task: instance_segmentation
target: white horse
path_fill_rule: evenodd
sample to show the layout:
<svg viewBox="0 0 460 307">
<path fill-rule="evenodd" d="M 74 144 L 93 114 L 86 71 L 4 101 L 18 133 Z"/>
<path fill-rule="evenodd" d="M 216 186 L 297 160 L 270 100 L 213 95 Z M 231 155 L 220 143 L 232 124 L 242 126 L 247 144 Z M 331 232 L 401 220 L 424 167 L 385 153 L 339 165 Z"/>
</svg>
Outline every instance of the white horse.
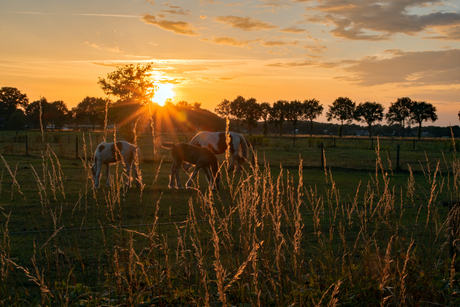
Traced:
<svg viewBox="0 0 460 307">
<path fill-rule="evenodd" d="M 139 149 L 134 145 L 124 141 L 119 141 L 115 143 L 102 143 L 97 146 L 94 155 L 94 162 L 91 166 L 91 170 L 94 183 L 94 188 L 99 188 L 102 166 L 106 164 L 106 174 L 107 180 L 106 185 L 110 187 L 110 165 L 118 162 L 122 160 L 128 177 L 126 185 L 130 187 L 131 179 L 131 168 L 132 168 L 137 187 L 141 185 L 135 160 L 136 156 L 139 157 Z"/>
<path fill-rule="evenodd" d="M 171 168 L 171 173 L 168 187 L 172 189 L 175 187 L 179 189 L 183 188 L 180 182 L 179 175 L 179 169 L 183 162 L 187 162 L 196 166 L 196 167 L 186 184 L 187 189 L 190 187 L 199 170 L 203 170 L 206 176 L 208 182 L 212 189 L 216 189 L 219 190 L 220 182 L 220 175 L 218 162 L 216 157 L 208 148 L 200 147 L 184 143 L 179 143 L 175 144 L 170 142 L 162 142 L 161 145 L 165 148 L 171 149 L 171 153 L 173 158 L 173 164 Z"/>
<path fill-rule="evenodd" d="M 228 172 L 233 172 L 236 164 L 236 168 L 235 173 L 239 173 L 242 169 L 241 165 L 248 159 L 249 148 L 250 144 L 242 134 L 230 131 L 228 133 L 230 139 L 229 146 L 231 161 L 227 169 Z M 227 149 L 226 132 L 212 132 L 202 131 L 195 135 L 189 143 L 196 146 L 207 147 L 215 154 L 223 154 Z M 184 165 L 184 169 L 186 170 L 190 169 L 190 165 Z"/>
</svg>

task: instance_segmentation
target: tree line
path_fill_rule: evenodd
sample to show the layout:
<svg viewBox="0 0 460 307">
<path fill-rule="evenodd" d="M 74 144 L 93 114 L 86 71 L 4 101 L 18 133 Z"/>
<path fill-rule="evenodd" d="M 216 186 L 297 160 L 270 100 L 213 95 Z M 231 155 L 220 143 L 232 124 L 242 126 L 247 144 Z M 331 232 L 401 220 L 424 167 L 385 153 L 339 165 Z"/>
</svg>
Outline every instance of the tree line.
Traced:
<svg viewBox="0 0 460 307">
<path fill-rule="evenodd" d="M 357 104 L 347 97 L 338 97 L 329 107 L 326 113 L 326 117 L 328 121 L 335 119 L 341 123 L 337 135 L 342 136 L 343 127 L 344 123 L 350 124 L 354 121 L 365 123 L 368 127 L 369 135 L 372 136 L 372 128 L 376 123 L 380 122 L 385 118 L 390 125 L 398 123 L 401 129 L 401 135 L 404 135 L 404 127 L 408 124 L 418 124 L 418 136 L 420 139 L 422 123 L 429 120 L 435 122 L 438 118 L 436 111 L 436 107 L 429 103 L 422 101 L 415 101 L 407 97 L 398 98 L 397 101 L 391 103 L 388 112 L 384 114 L 384 107 L 381 103 L 369 101 Z M 278 100 L 271 105 L 267 102 L 257 103 L 255 98 L 246 99 L 241 96 L 239 96 L 232 101 L 225 99 L 215 107 L 215 112 L 222 117 L 227 117 L 236 121 L 238 131 L 241 123 L 247 124 L 250 134 L 253 128 L 257 127 L 258 120 L 262 120 L 264 126 L 263 133 L 266 134 L 268 130 L 268 122 L 277 126 L 281 136 L 283 132 L 283 123 L 287 121 L 291 122 L 294 128 L 294 134 L 297 130 L 298 121 L 305 120 L 310 122 L 310 132 L 313 132 L 313 121 L 319 117 L 324 111 L 323 105 L 315 98 L 301 101 L 297 100 L 290 101 L 284 100 Z"/>
<path fill-rule="evenodd" d="M 60 129 L 67 123 L 96 127 L 115 122 L 116 126 L 128 135 L 135 129 L 148 128 L 148 123 L 160 119 L 158 105 L 151 103 L 157 88 L 150 76 L 153 69 L 151 65 L 132 64 L 118 67 L 105 78 L 99 78 L 98 83 L 108 98 L 86 97 L 75 107 L 70 110 L 63 101 L 48 102 L 44 97 L 30 104 L 27 95 L 12 87 L 1 87 L 0 92 L 0 128 L 17 130 L 27 127 L 31 128 L 48 127 Z M 316 99 L 295 100 L 291 101 L 279 100 L 271 104 L 267 102 L 258 103 L 255 98 L 246 99 L 238 95 L 233 101 L 223 99 L 216 107 L 214 113 L 223 118 L 227 117 L 236 122 L 236 130 L 239 131 L 241 123 L 247 125 L 250 135 L 261 120 L 264 134 L 268 133 L 268 124 L 275 124 L 281 136 L 283 132 L 283 124 L 287 121 L 292 123 L 296 132 L 299 121 L 309 121 L 312 134 L 314 122 L 324 111 L 323 105 Z M 430 120 L 437 121 L 436 108 L 430 103 L 412 100 L 408 97 L 399 98 L 391 104 L 386 115 L 382 103 L 368 101 L 358 104 L 347 97 L 338 97 L 328 108 L 325 115 L 328 121 L 335 119 L 341 123 L 337 135 L 342 136 L 344 122 L 349 124 L 355 121 L 365 123 L 368 127 L 369 135 L 372 136 L 372 127 L 384 119 L 391 125 L 397 123 L 401 127 L 400 135 L 404 135 L 404 128 L 410 124 L 418 124 L 418 135 L 420 139 L 422 122 Z M 183 100 L 174 105 L 170 99 L 164 106 L 193 110 L 201 110 L 201 103 L 197 102 L 190 104 Z"/>
</svg>

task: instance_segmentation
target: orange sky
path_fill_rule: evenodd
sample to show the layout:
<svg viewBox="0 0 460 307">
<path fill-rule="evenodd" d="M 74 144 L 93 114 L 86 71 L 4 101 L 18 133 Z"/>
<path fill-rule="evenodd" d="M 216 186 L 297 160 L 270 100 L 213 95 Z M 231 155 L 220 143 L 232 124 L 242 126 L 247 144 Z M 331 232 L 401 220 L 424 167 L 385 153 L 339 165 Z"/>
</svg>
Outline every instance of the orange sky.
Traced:
<svg viewBox="0 0 460 307">
<path fill-rule="evenodd" d="M 55 0 L 3 0 L 0 10 L 0 86 L 16 87 L 33 101 L 45 96 L 50 101 L 63 100 L 71 109 L 87 96 L 104 97 L 103 93 L 97 83 L 99 77 L 105 78 L 116 66 L 133 63 L 153 63 L 155 71 L 154 77 L 162 89 L 162 84 L 169 84 L 175 94 L 173 101 L 201 102 L 203 107 L 212 111 L 224 99 L 232 100 L 239 95 L 256 98 L 258 102 L 274 102 L 278 100 L 302 100 L 316 98 L 327 108 L 338 96 L 346 96 L 357 102 L 374 101 L 382 103 L 386 108 L 399 97 L 407 96 L 412 99 L 430 102 L 437 107 L 439 119 L 434 125 L 459 125 L 457 113 L 460 109 L 460 1 L 388 0 L 337 1 L 333 0 L 274 0 L 242 1 L 186 0 L 165 2 L 140 0 L 61 1 Z"/>
</svg>

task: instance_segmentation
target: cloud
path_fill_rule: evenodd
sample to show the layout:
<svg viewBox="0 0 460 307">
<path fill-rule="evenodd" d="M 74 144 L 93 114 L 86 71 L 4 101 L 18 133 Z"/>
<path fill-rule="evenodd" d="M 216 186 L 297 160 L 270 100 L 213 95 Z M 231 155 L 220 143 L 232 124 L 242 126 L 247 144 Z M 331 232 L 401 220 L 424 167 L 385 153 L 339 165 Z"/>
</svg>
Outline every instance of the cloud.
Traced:
<svg viewBox="0 0 460 307">
<path fill-rule="evenodd" d="M 305 29 L 301 29 L 293 26 L 294 27 L 290 27 L 280 30 L 281 32 L 294 33 L 302 33 L 306 31 Z"/>
<path fill-rule="evenodd" d="M 240 47 L 244 47 L 248 45 L 253 42 L 258 41 L 256 40 L 237 40 L 233 38 L 229 37 L 217 37 L 213 36 L 212 39 L 202 39 L 202 41 L 209 42 L 217 44 L 232 46 Z"/>
<path fill-rule="evenodd" d="M 389 58 L 366 57 L 357 63 L 343 69 L 343 70 L 351 75 L 339 77 L 341 79 L 351 81 L 359 85 L 366 86 L 370 86 L 394 83 L 407 84 L 415 86 L 436 85 L 458 85 L 460 81 L 460 49 L 451 49 L 440 51 L 406 52 L 396 51 L 393 57 Z"/>
<path fill-rule="evenodd" d="M 299 43 L 296 41 L 292 42 L 280 41 L 265 41 L 267 42 L 263 42 L 262 45 L 267 47 L 282 46 L 292 45 L 293 46 L 297 45 Z"/>
<path fill-rule="evenodd" d="M 335 28 L 331 32 L 334 36 L 354 40 L 369 40 L 374 41 L 390 39 L 394 35 L 400 33 L 412 35 L 428 30 L 445 29 L 442 39 L 447 39 L 458 40 L 458 29 L 453 31 L 445 30 L 453 27 L 460 27 L 460 12 L 438 12 L 432 11 L 431 13 L 420 15 L 415 14 L 414 8 L 433 6 L 441 3 L 440 1 L 420 0 L 407 0 L 403 1 L 393 0 L 376 0 L 358 1 L 346 0 L 342 1 L 330 0 L 321 0 L 318 5 L 306 8 L 307 14 L 307 21 L 328 24 L 334 24 Z M 299 0 L 297 2 L 308 2 Z"/>
<path fill-rule="evenodd" d="M 192 26 L 188 22 L 178 21 L 158 20 L 154 16 L 147 14 L 143 16 L 141 20 L 148 24 L 156 25 L 157 26 L 165 30 L 171 31 L 175 33 L 176 34 L 188 35 L 193 36 L 198 35 L 198 34 Z"/>
<path fill-rule="evenodd" d="M 217 22 L 227 24 L 233 27 L 241 29 L 245 31 L 253 31 L 268 30 L 278 28 L 278 26 L 258 20 L 254 18 L 249 17 L 227 16 L 214 17 Z"/>
</svg>

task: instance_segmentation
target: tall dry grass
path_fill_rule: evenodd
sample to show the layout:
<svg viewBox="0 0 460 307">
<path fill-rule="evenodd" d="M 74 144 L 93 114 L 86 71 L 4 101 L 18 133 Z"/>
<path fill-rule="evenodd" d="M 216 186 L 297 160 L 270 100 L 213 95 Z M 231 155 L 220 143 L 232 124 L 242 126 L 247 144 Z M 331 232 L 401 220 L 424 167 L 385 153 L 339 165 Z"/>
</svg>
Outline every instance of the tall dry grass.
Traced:
<svg viewBox="0 0 460 307">
<path fill-rule="evenodd" d="M 85 306 L 327 306 L 349 305 L 400 306 L 432 304 L 457 305 L 458 282 L 457 235 L 449 236 L 457 220 L 453 213 L 448 220 L 445 207 L 439 205 L 441 200 L 454 204 L 460 199 L 460 163 L 456 155 L 447 172 L 441 172 L 438 165 L 424 169 L 427 185 L 418 186 L 411 171 L 405 187 L 392 186 L 392 173 L 383 167 L 380 151 L 376 149 L 376 167 L 368 182 L 361 182 L 353 195 L 343 195 L 330 167 L 324 166 L 325 192 L 305 182 L 301 156 L 298 169 L 294 172 L 270 166 L 268 161 L 259 164 L 255 152 L 255 163 L 246 167 L 242 175 L 227 173 L 225 163 L 221 166 L 223 185 L 219 193 L 200 186 L 182 198 L 187 216 L 182 221 L 158 216 L 164 194 L 157 197 L 144 193 L 144 186 L 137 190 L 126 186 L 126 175 L 121 165 L 116 167 L 110 188 L 93 190 L 86 156 L 81 160 L 87 179 L 75 203 L 70 203 L 62 164 L 49 146 L 43 150 L 41 169 L 31 167 L 42 214 L 54 225 L 51 233 L 37 232 L 46 241 L 40 245 L 34 243 L 29 258 L 18 260 L 11 252 L 18 240 L 10 232 L 9 225 L 12 212 L 2 212 L 0 251 L 0 305 Z M 124 210 L 132 210 L 132 193 L 136 193 L 136 205 L 155 208 L 153 217 L 142 216 L 136 228 L 126 226 Z M 11 198 L 22 198 L 28 202 L 16 177 L 16 172 L 2 156 L 7 173 L 13 180 Z M 93 219 L 98 230 L 92 245 L 78 238 L 89 219 Z M 74 235 L 68 235 L 68 214 L 74 215 L 81 229 Z M 104 213 L 96 218 L 91 214 L 97 209 Z M 161 163 L 157 170 L 153 186 L 160 175 Z M 89 147 L 94 147 L 89 134 Z M 148 228 L 139 226 L 148 221 Z M 452 244 L 454 254 L 448 254 Z"/>
</svg>

